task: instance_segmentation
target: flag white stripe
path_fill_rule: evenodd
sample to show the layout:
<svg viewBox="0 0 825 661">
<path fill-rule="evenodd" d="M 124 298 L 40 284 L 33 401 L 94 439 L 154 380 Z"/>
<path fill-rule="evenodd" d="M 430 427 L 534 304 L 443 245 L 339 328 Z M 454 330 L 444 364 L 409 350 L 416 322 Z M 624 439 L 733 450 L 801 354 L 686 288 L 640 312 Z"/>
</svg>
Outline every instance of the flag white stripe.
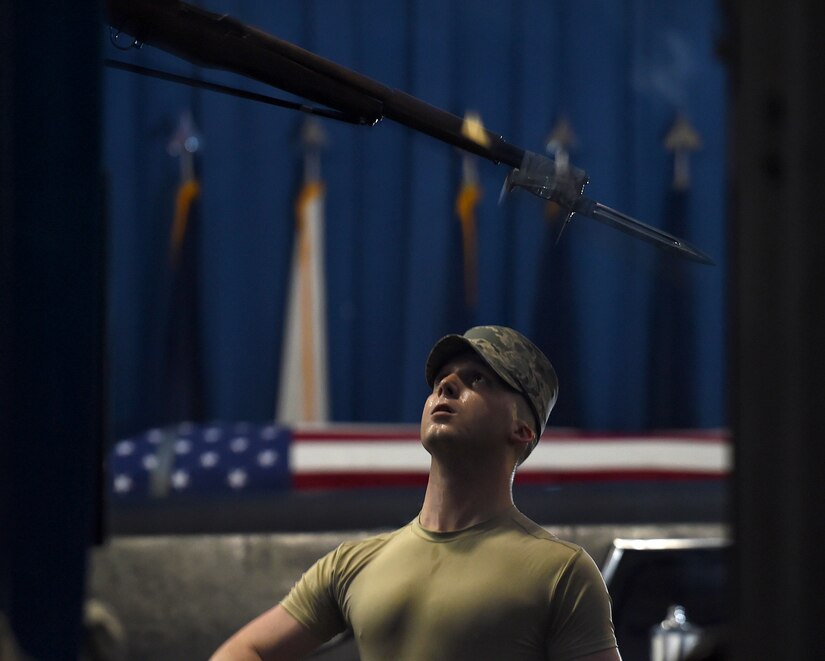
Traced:
<svg viewBox="0 0 825 661">
<path fill-rule="evenodd" d="M 652 470 L 721 473 L 729 471 L 732 464 L 730 449 L 725 442 L 662 440 L 588 440 L 584 442 L 556 440 L 538 445 L 520 471 L 524 473 L 546 471 L 615 471 Z M 371 441 L 367 442 L 351 441 L 300 441 L 292 443 L 290 463 L 293 472 L 380 472 L 389 471 L 426 472 L 429 468 L 429 454 L 415 441 Z"/>
</svg>

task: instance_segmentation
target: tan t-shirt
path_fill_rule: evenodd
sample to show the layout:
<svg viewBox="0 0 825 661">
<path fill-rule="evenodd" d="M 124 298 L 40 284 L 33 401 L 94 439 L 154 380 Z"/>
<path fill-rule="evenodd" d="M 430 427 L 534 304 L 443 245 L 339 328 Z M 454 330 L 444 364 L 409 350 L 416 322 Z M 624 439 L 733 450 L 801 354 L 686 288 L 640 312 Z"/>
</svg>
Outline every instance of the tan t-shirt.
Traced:
<svg viewBox="0 0 825 661">
<path fill-rule="evenodd" d="M 581 547 L 560 540 L 513 508 L 486 522 L 458 532 L 438 533 L 424 530 L 416 520 L 396 531 L 359 541 L 344 543 L 311 566 L 282 602 L 284 608 L 323 641 L 350 626 L 363 661 L 508 660 L 569 660 L 616 646 L 608 593 L 597 566 Z"/>
</svg>

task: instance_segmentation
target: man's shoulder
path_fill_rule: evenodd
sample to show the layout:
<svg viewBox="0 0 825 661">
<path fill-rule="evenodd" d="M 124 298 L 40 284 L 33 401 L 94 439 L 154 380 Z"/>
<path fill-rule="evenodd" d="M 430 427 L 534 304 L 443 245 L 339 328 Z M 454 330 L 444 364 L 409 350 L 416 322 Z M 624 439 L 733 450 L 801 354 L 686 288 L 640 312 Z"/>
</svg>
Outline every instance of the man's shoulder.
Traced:
<svg viewBox="0 0 825 661">
<path fill-rule="evenodd" d="M 343 563 L 366 561 L 382 549 L 390 542 L 405 531 L 410 526 L 405 526 L 396 530 L 379 532 L 362 538 L 347 540 L 339 544 L 339 546 L 330 553 L 335 556 L 338 563 Z"/>
<path fill-rule="evenodd" d="M 572 557 L 578 555 L 582 552 L 582 547 L 572 542 L 560 538 L 516 509 L 513 509 L 508 521 L 511 528 L 528 542 L 555 552 L 564 556 Z"/>
</svg>

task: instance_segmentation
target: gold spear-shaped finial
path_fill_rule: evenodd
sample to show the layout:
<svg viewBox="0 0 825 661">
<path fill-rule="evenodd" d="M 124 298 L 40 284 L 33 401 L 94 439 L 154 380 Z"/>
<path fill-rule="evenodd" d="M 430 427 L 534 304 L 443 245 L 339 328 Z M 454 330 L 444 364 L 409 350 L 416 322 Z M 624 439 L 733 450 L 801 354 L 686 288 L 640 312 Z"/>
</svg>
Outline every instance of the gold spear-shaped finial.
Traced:
<svg viewBox="0 0 825 661">
<path fill-rule="evenodd" d="M 310 116 L 304 120 L 300 130 L 300 138 L 301 146 L 304 152 L 304 182 L 321 181 L 321 150 L 328 144 L 327 135 L 322 124 L 317 118 Z"/>
<path fill-rule="evenodd" d="M 571 150 L 577 146 L 578 141 L 571 124 L 569 120 L 565 115 L 560 115 L 546 141 L 545 145 L 546 151 L 552 154 L 556 162 L 557 167 L 566 167 L 569 163 L 569 155 Z"/>
<path fill-rule="evenodd" d="M 672 185 L 675 190 L 684 191 L 690 187 L 690 178 L 689 159 L 690 153 L 701 148 L 701 137 L 684 115 L 679 113 L 673 125 L 665 138 L 665 148 L 674 153 L 674 164 Z"/>
<path fill-rule="evenodd" d="M 489 147 L 490 141 L 488 134 L 485 131 L 479 114 L 475 111 L 470 110 L 465 113 L 464 119 L 462 125 L 462 134 L 470 140 L 479 145 L 485 147 Z"/>
<path fill-rule="evenodd" d="M 545 150 L 553 156 L 558 172 L 564 172 L 570 164 L 570 151 L 577 146 L 578 140 L 570 122 L 566 115 L 562 114 L 558 118 L 546 140 L 545 145 Z M 553 222 L 562 213 L 562 207 L 556 202 L 550 199 L 545 206 L 545 217 Z M 570 216 L 568 213 L 568 221 Z"/>
</svg>

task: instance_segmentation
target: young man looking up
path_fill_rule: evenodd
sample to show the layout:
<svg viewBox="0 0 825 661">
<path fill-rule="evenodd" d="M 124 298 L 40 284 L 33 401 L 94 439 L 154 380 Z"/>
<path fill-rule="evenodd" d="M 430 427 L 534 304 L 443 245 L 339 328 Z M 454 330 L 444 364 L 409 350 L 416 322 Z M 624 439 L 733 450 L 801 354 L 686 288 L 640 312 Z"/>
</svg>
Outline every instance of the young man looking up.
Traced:
<svg viewBox="0 0 825 661">
<path fill-rule="evenodd" d="M 607 591 L 595 562 L 579 547 L 558 539 L 516 510 L 511 496 L 515 470 L 537 444 L 558 394 L 556 371 L 541 351 L 526 338 L 508 327 L 484 326 L 438 340 L 426 361 L 426 379 L 432 390 L 425 403 L 421 423 L 421 442 L 432 458 L 429 479 L 420 515 L 403 529 L 356 542 L 344 543 L 312 566 L 279 605 L 246 625 L 218 650 L 212 659 L 301 659 L 324 641 L 350 626 L 363 661 L 484 661 L 544 660 L 619 661 Z"/>
</svg>

